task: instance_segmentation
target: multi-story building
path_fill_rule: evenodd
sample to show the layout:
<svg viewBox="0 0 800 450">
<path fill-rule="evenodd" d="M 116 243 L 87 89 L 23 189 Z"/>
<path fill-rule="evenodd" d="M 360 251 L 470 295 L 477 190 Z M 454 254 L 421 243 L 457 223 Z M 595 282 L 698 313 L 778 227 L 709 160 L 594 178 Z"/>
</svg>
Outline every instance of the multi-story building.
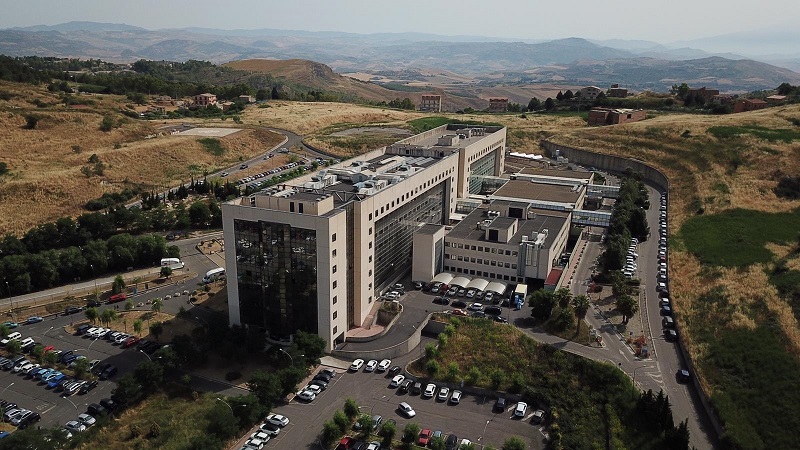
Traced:
<svg viewBox="0 0 800 450">
<path fill-rule="evenodd" d="M 223 227 L 228 249 L 226 257 L 230 322 L 266 331 L 272 339 L 283 340 L 298 330 L 317 333 L 332 347 L 336 341 L 344 340 L 347 330 L 363 325 L 380 291 L 408 273 L 411 267 L 414 235 L 428 224 L 440 227 L 448 223 L 458 197 L 468 197 L 472 179 L 502 174 L 506 132 L 504 127 L 444 125 L 260 193 L 223 204 Z"/>
<path fill-rule="evenodd" d="M 769 104 L 765 101 L 760 99 L 741 99 L 734 103 L 734 108 L 732 112 L 737 113 L 758 110 L 766 108 Z"/>
<path fill-rule="evenodd" d="M 628 95 L 628 89 L 626 88 L 612 87 L 608 90 L 608 97 L 617 98 L 626 98 Z"/>
<path fill-rule="evenodd" d="M 687 94 L 687 97 L 702 98 L 704 102 L 712 101 L 713 97 L 720 94 L 719 90 L 715 89 L 709 89 L 705 87 L 699 88 L 690 88 Z"/>
<path fill-rule="evenodd" d="M 421 100 L 419 106 L 419 111 L 438 112 L 442 112 L 442 96 L 437 94 L 421 94 Z"/>
<path fill-rule="evenodd" d="M 581 100 L 585 100 L 594 101 L 600 94 L 605 92 L 601 88 L 594 86 L 588 86 L 582 88 L 578 91 Z"/>
<path fill-rule="evenodd" d="M 209 93 L 204 93 L 202 94 L 196 95 L 193 97 L 194 105 L 197 106 L 203 106 L 203 107 L 211 105 L 216 105 L 217 101 L 217 96 L 213 94 Z"/>
</svg>

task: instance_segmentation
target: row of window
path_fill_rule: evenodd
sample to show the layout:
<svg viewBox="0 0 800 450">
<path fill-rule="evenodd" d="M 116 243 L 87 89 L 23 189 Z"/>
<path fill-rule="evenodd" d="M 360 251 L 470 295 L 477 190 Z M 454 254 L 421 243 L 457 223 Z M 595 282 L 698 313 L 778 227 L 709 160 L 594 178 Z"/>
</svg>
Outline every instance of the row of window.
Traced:
<svg viewBox="0 0 800 450">
<path fill-rule="evenodd" d="M 396 201 L 392 201 L 385 206 L 381 206 L 380 210 L 376 209 L 374 213 L 376 219 L 385 212 L 388 213 L 396 204 L 399 206 L 405 201 L 411 198 L 412 196 L 417 194 L 420 188 L 424 189 L 429 187 L 440 181 L 454 172 L 452 167 L 446 171 L 441 173 L 430 180 L 427 181 L 417 188 L 415 188 L 413 192 L 408 192 L 400 196 Z M 371 212 L 368 217 L 370 222 L 373 220 L 373 215 Z"/>
<path fill-rule="evenodd" d="M 517 268 L 517 264 L 486 259 L 472 257 L 468 257 L 460 255 L 456 255 L 446 254 L 445 259 L 455 260 L 479 264 L 516 269 Z"/>
<path fill-rule="evenodd" d="M 479 246 L 460 243 L 452 242 L 446 242 L 444 246 L 454 248 L 497 254 L 504 254 L 510 256 L 517 256 L 519 252 L 500 248 Z"/>
<path fill-rule="evenodd" d="M 471 162 L 477 159 L 491 151 L 495 150 L 498 146 L 502 145 L 503 140 L 502 139 L 495 143 L 494 143 L 480 151 L 474 154 L 468 158 L 468 162 Z"/>
<path fill-rule="evenodd" d="M 460 267 L 450 266 L 444 266 L 444 270 L 447 272 L 453 272 L 457 273 L 483 277 L 489 279 L 494 279 L 508 281 L 521 282 L 525 281 L 523 277 L 519 277 L 500 274 L 471 269 L 465 269 Z"/>
</svg>

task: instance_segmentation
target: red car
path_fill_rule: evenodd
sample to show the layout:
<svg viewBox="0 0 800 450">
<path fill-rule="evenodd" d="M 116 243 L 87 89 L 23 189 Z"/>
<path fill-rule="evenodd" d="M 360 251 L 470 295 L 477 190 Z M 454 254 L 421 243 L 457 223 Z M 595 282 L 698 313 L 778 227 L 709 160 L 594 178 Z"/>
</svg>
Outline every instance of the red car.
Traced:
<svg viewBox="0 0 800 450">
<path fill-rule="evenodd" d="M 43 352 L 41 353 L 45 354 L 51 351 L 53 351 L 57 349 L 53 346 L 47 346 L 43 348 Z"/>
<path fill-rule="evenodd" d="M 131 336 L 125 340 L 121 346 L 123 348 L 128 348 L 134 345 L 140 341 L 140 338 L 135 336 Z"/>
<path fill-rule="evenodd" d="M 468 316 L 468 313 L 460 309 L 455 309 L 451 311 L 452 316 L 453 315 L 462 316 Z"/>
<path fill-rule="evenodd" d="M 423 429 L 420 433 L 418 440 L 418 445 L 421 446 L 427 446 L 429 443 L 431 437 L 432 431 L 433 430 L 427 429 Z"/>
</svg>

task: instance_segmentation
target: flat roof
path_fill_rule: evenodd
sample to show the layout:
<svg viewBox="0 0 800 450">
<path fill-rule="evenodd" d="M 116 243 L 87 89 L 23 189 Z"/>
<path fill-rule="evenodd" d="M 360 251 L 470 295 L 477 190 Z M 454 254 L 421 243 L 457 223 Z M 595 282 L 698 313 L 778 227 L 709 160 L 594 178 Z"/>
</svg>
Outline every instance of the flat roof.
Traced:
<svg viewBox="0 0 800 450">
<path fill-rule="evenodd" d="M 555 177 L 578 179 L 587 179 L 592 176 L 592 172 L 586 171 L 566 170 L 548 169 L 533 167 L 524 167 L 519 173 L 527 175 L 537 175 Z"/>
<path fill-rule="evenodd" d="M 534 218 L 528 219 L 510 219 L 518 221 L 518 230 L 508 242 L 495 242 L 499 244 L 520 245 L 523 236 L 532 237 L 546 228 L 549 235 L 545 238 L 544 246 L 550 248 L 556 236 L 568 219 L 569 213 L 560 211 L 532 209 L 536 214 Z M 485 214 L 491 207 L 491 205 L 484 205 L 471 213 L 460 222 L 447 234 L 447 238 L 462 239 L 469 241 L 492 242 L 485 239 L 485 231 L 476 225 L 488 218 Z M 499 217 L 494 220 L 511 218 Z"/>
<path fill-rule="evenodd" d="M 580 192 L 573 190 L 571 186 L 537 183 L 529 181 L 517 180 L 510 180 L 499 189 L 492 194 L 492 196 L 543 201 L 562 203 L 573 203 L 577 202 L 580 196 Z"/>
<path fill-rule="evenodd" d="M 419 227 L 415 233 L 415 234 L 428 235 L 432 235 L 439 231 L 443 226 L 443 225 L 430 224 L 426 224 L 420 227 Z"/>
</svg>

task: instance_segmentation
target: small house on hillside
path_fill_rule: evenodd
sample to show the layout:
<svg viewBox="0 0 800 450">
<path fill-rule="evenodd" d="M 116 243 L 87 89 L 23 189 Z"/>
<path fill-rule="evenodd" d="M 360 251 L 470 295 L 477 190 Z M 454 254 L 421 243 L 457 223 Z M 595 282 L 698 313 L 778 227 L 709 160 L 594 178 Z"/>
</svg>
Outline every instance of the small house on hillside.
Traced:
<svg viewBox="0 0 800 450">
<path fill-rule="evenodd" d="M 646 112 L 642 110 L 610 108 L 600 107 L 596 107 L 589 110 L 588 121 L 588 126 L 596 126 L 613 125 L 639 121 L 646 119 Z"/>
<path fill-rule="evenodd" d="M 736 113 L 758 110 L 766 108 L 769 104 L 765 101 L 760 99 L 741 99 L 734 104 L 734 108 L 733 112 Z"/>
</svg>

